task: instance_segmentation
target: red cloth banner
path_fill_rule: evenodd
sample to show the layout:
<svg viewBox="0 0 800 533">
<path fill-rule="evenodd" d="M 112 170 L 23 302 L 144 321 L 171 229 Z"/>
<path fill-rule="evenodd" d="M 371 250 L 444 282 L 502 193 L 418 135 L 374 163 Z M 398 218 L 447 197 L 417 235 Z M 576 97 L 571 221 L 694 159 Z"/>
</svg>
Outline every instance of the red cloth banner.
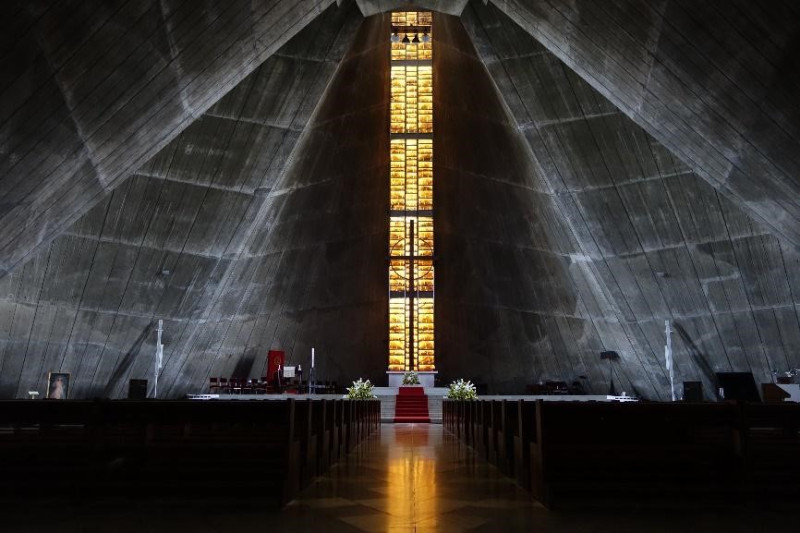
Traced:
<svg viewBox="0 0 800 533">
<path fill-rule="evenodd" d="M 267 376 L 269 380 L 274 380 L 278 371 L 279 367 L 282 368 L 285 364 L 285 352 L 280 350 L 269 350 L 268 354 L 267 363 Z"/>
</svg>

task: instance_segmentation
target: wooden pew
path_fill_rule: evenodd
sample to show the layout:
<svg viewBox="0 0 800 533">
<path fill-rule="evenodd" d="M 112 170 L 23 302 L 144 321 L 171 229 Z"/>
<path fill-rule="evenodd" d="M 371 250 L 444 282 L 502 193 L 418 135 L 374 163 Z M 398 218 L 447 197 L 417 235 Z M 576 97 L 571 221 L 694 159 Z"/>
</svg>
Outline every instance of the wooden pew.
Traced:
<svg viewBox="0 0 800 533">
<path fill-rule="evenodd" d="M 515 457 L 514 440 L 519 434 L 519 423 L 517 414 L 518 408 L 517 402 L 505 400 L 500 402 L 500 417 L 497 434 L 497 466 L 503 473 L 510 477 L 516 477 L 515 468 Z"/>
<path fill-rule="evenodd" d="M 356 413 L 351 402 L 336 400 L 290 401 L 224 401 L 202 402 L 178 401 L 0 401 L 0 487 L 0 497 L 25 499 L 34 498 L 90 499 L 119 498 L 133 499 L 224 500 L 241 501 L 252 498 L 260 503 L 284 504 L 331 464 L 332 445 L 326 434 L 342 435 L 345 418 L 335 414 Z M 359 438 L 366 438 L 376 427 L 369 422 L 379 410 L 379 401 L 365 402 L 358 411 L 364 420 Z"/>
<path fill-rule="evenodd" d="M 516 411 L 516 431 L 513 441 L 514 465 L 514 474 L 517 484 L 526 489 L 531 491 L 531 447 L 536 441 L 536 406 L 535 402 L 528 402 L 518 399 Z"/>
<path fill-rule="evenodd" d="M 752 497 L 772 498 L 778 495 L 799 497 L 800 493 L 800 405 L 785 404 L 746 404 L 742 406 L 742 446 L 745 459 L 745 468 L 748 488 Z"/>
<path fill-rule="evenodd" d="M 445 401 L 443 407 L 446 428 L 511 477 L 548 507 L 599 502 L 694 500 L 726 502 L 780 497 L 786 499 L 800 497 L 800 407 L 793 404 L 772 405 L 724 403 L 688 404 L 684 403 L 640 404 L 523 401 L 503 402 L 488 399 L 472 402 Z"/>
<path fill-rule="evenodd" d="M 705 496 L 729 494 L 738 490 L 738 475 L 742 464 L 736 432 L 739 417 L 735 404 L 637 404 L 537 402 L 537 443 L 532 449 L 532 478 L 538 486 L 533 491 L 541 496 L 544 503 L 551 505 L 560 500 L 596 501 L 607 496 L 609 500 L 630 498 L 667 497 L 686 498 L 695 493 Z"/>
</svg>

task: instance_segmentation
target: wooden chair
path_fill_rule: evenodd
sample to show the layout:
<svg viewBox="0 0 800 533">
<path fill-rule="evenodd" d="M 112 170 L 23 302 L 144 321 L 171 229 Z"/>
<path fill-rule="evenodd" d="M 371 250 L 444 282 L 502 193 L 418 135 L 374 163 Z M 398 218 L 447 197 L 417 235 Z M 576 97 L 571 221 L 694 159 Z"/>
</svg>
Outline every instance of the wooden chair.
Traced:
<svg viewBox="0 0 800 533">
<path fill-rule="evenodd" d="M 210 393 L 219 392 L 220 386 L 219 381 L 217 377 L 210 377 L 209 380 L 210 384 L 209 385 L 209 391 Z"/>
<path fill-rule="evenodd" d="M 219 380 L 219 389 L 220 393 L 224 394 L 228 394 L 230 391 L 228 381 L 228 380 L 229 379 L 220 377 Z"/>
</svg>

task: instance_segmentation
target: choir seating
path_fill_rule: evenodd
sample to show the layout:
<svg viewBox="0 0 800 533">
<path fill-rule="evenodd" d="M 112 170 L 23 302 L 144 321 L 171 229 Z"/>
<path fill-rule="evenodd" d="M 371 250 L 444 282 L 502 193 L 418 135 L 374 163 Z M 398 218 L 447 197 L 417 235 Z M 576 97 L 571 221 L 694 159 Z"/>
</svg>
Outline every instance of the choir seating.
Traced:
<svg viewBox="0 0 800 533">
<path fill-rule="evenodd" d="M 209 377 L 208 392 L 214 394 L 261 394 L 287 392 L 294 393 L 305 393 L 311 391 L 309 383 L 296 378 L 282 380 L 280 387 L 276 386 L 275 380 L 270 380 L 266 375 L 259 378 L 239 378 L 233 377 L 227 378 L 217 377 Z M 329 394 L 344 393 L 336 381 L 320 381 L 315 384 L 313 392 L 320 394 Z"/>
<path fill-rule="evenodd" d="M 235 378 L 209 377 L 209 392 L 213 394 L 264 394 L 278 392 L 273 384 L 271 384 L 265 375 L 260 378 Z"/>
</svg>

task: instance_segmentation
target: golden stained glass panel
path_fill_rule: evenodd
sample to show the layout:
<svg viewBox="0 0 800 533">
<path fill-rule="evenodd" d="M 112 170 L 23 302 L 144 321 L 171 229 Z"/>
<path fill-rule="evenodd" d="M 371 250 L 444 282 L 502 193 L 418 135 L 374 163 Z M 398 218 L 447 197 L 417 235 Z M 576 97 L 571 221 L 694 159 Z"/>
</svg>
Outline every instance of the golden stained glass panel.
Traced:
<svg viewBox="0 0 800 533">
<path fill-rule="evenodd" d="M 413 263 L 408 259 L 390 259 L 390 266 L 389 279 L 391 292 L 404 292 L 412 290 L 411 281 L 413 277 L 414 284 L 412 288 L 416 291 L 427 292 L 433 292 L 434 288 L 434 268 L 432 260 L 428 259 L 416 259 Z"/>
<path fill-rule="evenodd" d="M 432 133 L 433 125 L 432 66 L 391 66 L 391 100 L 390 107 L 391 133 Z"/>
<path fill-rule="evenodd" d="M 389 325 L 389 370 L 398 371 L 411 370 L 411 359 L 410 355 L 412 348 L 416 361 L 416 369 L 422 371 L 430 371 L 435 369 L 434 362 L 434 305 L 433 298 L 390 298 Z M 413 307 L 414 321 L 411 320 L 411 313 Z"/>
<path fill-rule="evenodd" d="M 390 217 L 390 255 L 393 257 L 408 256 L 412 255 L 411 226 L 414 222 L 413 256 L 417 257 L 432 257 L 434 248 L 433 235 L 433 217 Z"/>
<path fill-rule="evenodd" d="M 397 11 L 392 13 L 392 26 L 431 27 L 432 25 L 432 13 L 424 11 Z"/>
<path fill-rule="evenodd" d="M 433 141 L 429 139 L 396 139 L 391 141 L 390 154 L 390 183 L 391 209 L 408 211 L 425 210 L 433 210 Z"/>
<path fill-rule="evenodd" d="M 434 370 L 434 301 L 431 296 L 434 290 L 434 229 L 432 216 L 427 216 L 433 209 L 433 121 L 432 14 L 428 12 L 394 12 L 392 16 L 392 31 L 391 58 L 393 62 L 390 72 L 391 99 L 390 104 L 390 198 L 389 256 L 389 369 L 398 371 L 415 370 Z"/>
</svg>

